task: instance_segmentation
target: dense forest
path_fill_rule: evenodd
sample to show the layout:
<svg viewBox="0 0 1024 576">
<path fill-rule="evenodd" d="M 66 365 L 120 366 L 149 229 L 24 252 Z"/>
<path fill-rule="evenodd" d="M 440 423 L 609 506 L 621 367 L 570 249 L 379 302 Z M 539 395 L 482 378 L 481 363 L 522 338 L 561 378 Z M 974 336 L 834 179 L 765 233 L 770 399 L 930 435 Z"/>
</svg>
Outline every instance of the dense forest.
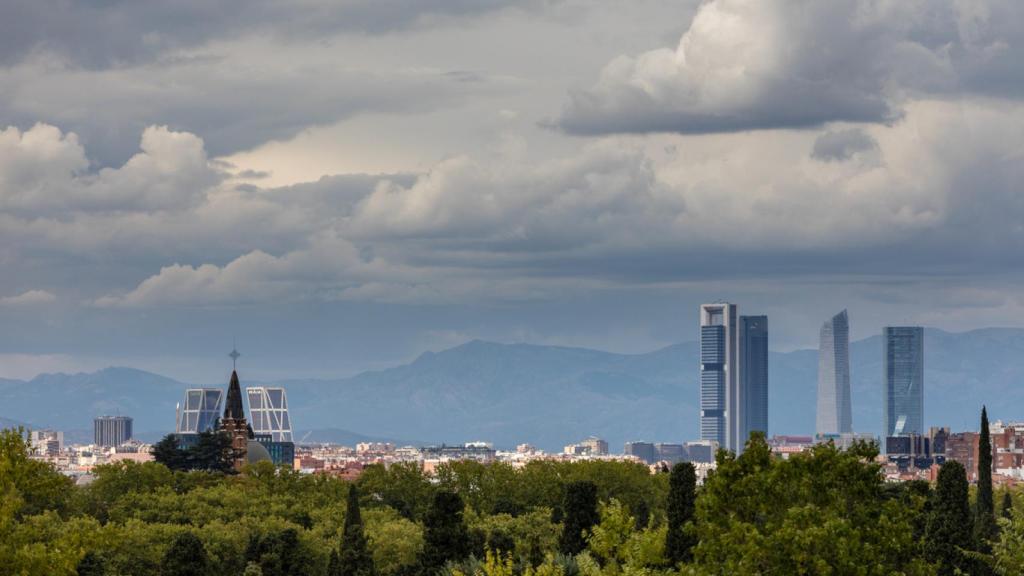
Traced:
<svg viewBox="0 0 1024 576">
<path fill-rule="evenodd" d="M 845 452 L 827 444 L 785 460 L 773 456 L 763 438 L 754 435 L 741 457 L 720 451 L 717 469 L 701 487 L 688 463 L 652 475 L 644 465 L 605 461 L 570 463 L 537 460 L 522 467 L 459 461 L 441 466 L 435 476 L 425 476 L 416 465 L 369 466 L 355 484 L 324 475 L 303 475 L 261 463 L 237 474 L 173 470 L 160 463 L 122 463 L 97 467 L 93 483 L 79 487 L 44 463 L 30 459 L 22 432 L 0 431 L 0 575 L 491 576 L 655 576 L 675 574 L 908 574 L 1024 574 L 1024 509 L 1013 492 L 969 487 L 964 468 L 954 461 L 943 466 L 935 486 L 920 482 L 888 484 L 883 481 L 873 445 L 859 445 Z"/>
</svg>

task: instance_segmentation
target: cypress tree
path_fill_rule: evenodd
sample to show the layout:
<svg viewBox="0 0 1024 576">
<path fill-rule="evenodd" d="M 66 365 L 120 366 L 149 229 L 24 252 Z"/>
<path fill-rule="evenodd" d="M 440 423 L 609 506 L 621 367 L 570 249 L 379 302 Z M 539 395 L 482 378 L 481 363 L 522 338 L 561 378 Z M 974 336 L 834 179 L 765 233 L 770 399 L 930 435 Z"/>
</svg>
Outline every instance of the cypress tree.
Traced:
<svg viewBox="0 0 1024 576">
<path fill-rule="evenodd" d="M 565 499 L 563 504 L 564 518 L 563 528 L 559 542 L 559 549 L 563 554 L 572 555 L 578 554 L 586 548 L 588 534 L 591 528 L 600 521 L 597 505 L 597 487 L 593 482 L 585 481 L 570 482 L 566 487 Z"/>
<path fill-rule="evenodd" d="M 359 493 L 356 485 L 352 484 L 348 493 L 347 508 L 342 539 L 341 549 L 338 559 L 338 573 L 331 576 L 371 576 L 374 572 L 373 558 L 367 546 L 367 541 L 364 533 L 359 504 Z"/>
<path fill-rule="evenodd" d="M 207 554 L 202 542 L 191 532 L 183 532 L 177 536 L 164 555 L 161 571 L 162 576 L 199 576 L 205 574 L 207 570 Z"/>
<path fill-rule="evenodd" d="M 992 449 L 987 411 L 983 405 L 981 416 L 981 425 L 979 443 L 977 491 L 975 518 L 975 538 L 980 550 L 989 551 L 989 541 L 995 538 L 997 529 L 994 512 L 994 502 L 992 480 Z"/>
<path fill-rule="evenodd" d="M 939 576 L 952 576 L 958 570 L 968 574 L 973 567 L 971 560 L 961 551 L 973 549 L 972 516 L 968 499 L 968 485 L 965 468 L 961 463 L 954 461 L 947 461 L 940 469 L 932 506 L 926 529 L 924 546 L 926 554 L 926 560 L 938 563 Z"/>
<path fill-rule="evenodd" d="M 696 542 L 695 536 L 686 533 L 685 525 L 693 520 L 695 508 L 696 474 L 693 464 L 688 462 L 681 462 L 674 465 L 671 471 L 669 479 L 669 490 L 667 506 L 667 528 L 665 553 L 672 566 L 689 560 L 692 555 L 691 551 Z"/>
<path fill-rule="evenodd" d="M 1008 520 L 1012 520 L 1013 502 L 1011 494 L 1009 489 L 1006 489 L 1003 495 L 1001 506 L 1001 516 Z"/>
<path fill-rule="evenodd" d="M 470 536 L 463 519 L 464 504 L 459 494 L 449 491 L 439 491 L 434 496 L 431 508 L 427 512 L 424 518 L 424 545 L 420 562 L 425 574 L 433 574 L 443 568 L 446 562 L 463 560 L 470 555 Z"/>
</svg>

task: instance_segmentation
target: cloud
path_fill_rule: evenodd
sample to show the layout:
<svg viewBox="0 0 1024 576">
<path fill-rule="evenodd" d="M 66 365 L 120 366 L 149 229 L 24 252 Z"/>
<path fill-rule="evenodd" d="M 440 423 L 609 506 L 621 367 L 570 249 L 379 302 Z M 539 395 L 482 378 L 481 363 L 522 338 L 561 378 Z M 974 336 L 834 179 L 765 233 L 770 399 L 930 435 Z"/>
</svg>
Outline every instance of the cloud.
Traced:
<svg viewBox="0 0 1024 576">
<path fill-rule="evenodd" d="M 1011 54 L 1024 40 L 1021 28 L 1007 22 L 1019 22 L 1024 15 L 1020 2 L 996 0 L 977 3 L 946 1 L 924 3 L 851 0 L 823 3 L 785 1 L 712 0 L 702 5 L 676 48 L 657 49 L 635 57 L 620 56 L 605 66 L 593 87 L 572 92 L 555 125 L 568 133 L 586 135 L 614 133 L 676 132 L 690 134 L 817 126 L 831 122 L 891 123 L 901 116 L 907 99 L 917 94 L 979 93 L 1019 98 L 1024 86 L 1024 65 Z"/>
<path fill-rule="evenodd" d="M 89 172 L 85 152 L 74 133 L 63 133 L 56 127 L 44 124 L 37 124 L 23 133 L 13 126 L 0 131 L 0 210 L 10 213 L 41 214 L 65 211 L 124 210 L 155 210 L 178 209 L 191 205 L 202 191 L 218 182 L 220 175 L 208 164 L 203 142 L 192 134 L 171 131 L 165 126 L 153 126 L 146 128 L 142 135 L 139 152 L 118 169 L 105 168 L 93 173 Z"/>
<path fill-rule="evenodd" d="M 540 9 L 550 3 L 543 0 L 345 0 L 338 2 L 323 0 L 230 0 L 215 2 L 188 0 L 173 2 L 120 2 L 105 4 L 83 2 L 67 3 L 56 0 L 9 0 L 0 6 L 0 63 L 12 63 L 35 53 L 48 52 L 68 58 L 77 64 L 98 68 L 150 60 L 167 51 L 184 48 L 213 40 L 253 34 L 270 34 L 286 39 L 320 38 L 337 34 L 381 34 L 433 24 L 450 19 L 479 16 L 509 8 Z"/>
<path fill-rule="evenodd" d="M 347 300 L 416 303 L 542 299 L 586 289 L 600 290 L 722 278 L 880 277 L 946 274 L 970 276 L 1018 268 L 1024 243 L 1019 224 L 1024 212 L 1015 183 L 1022 178 L 1024 107 L 1015 103 L 909 102 L 902 122 L 820 135 L 801 130 L 692 137 L 603 138 L 573 153 L 541 163 L 514 156 L 459 156 L 442 161 L 420 176 L 338 177 L 286 188 L 265 189 L 222 182 L 205 191 L 201 201 L 179 212 L 162 215 L 103 215 L 103 221 L 49 223 L 48 241 L 67 250 L 92 243 L 88 236 L 119 229 L 118 241 L 104 240 L 107 251 L 134 253 L 145 276 L 125 288 L 100 295 L 100 306 L 220 306 L 261 302 Z M 823 161 L 811 156 L 842 157 L 871 143 L 872 162 Z"/>
<path fill-rule="evenodd" d="M 51 303 L 55 301 L 56 297 L 53 293 L 43 290 L 33 289 L 14 296 L 0 297 L 0 306 L 5 307 L 22 307 L 33 306 Z"/>
<path fill-rule="evenodd" d="M 878 144 L 872 137 L 860 129 L 853 128 L 845 130 L 825 132 L 815 140 L 811 155 L 813 158 L 823 161 L 843 161 L 848 160 L 857 154 L 878 149 Z"/>
<path fill-rule="evenodd" d="M 366 112 L 409 114 L 433 109 L 496 90 L 504 81 L 481 74 L 477 82 L 467 83 L 450 76 L 447 70 L 430 68 L 380 68 L 361 60 L 347 60 L 338 48 L 299 42 L 278 45 L 259 38 L 218 44 L 162 61 L 86 71 L 53 56 L 37 56 L 4 70 L 0 77 L 0 121 L 25 127 L 42 121 L 76 133 L 90 148 L 90 157 L 99 165 L 119 164 L 133 152 L 136 143 L 131 136 L 152 125 L 167 125 L 170 129 L 201 135 L 211 156 L 222 156 L 272 141 L 290 138 L 311 125 L 332 124 Z"/>
</svg>

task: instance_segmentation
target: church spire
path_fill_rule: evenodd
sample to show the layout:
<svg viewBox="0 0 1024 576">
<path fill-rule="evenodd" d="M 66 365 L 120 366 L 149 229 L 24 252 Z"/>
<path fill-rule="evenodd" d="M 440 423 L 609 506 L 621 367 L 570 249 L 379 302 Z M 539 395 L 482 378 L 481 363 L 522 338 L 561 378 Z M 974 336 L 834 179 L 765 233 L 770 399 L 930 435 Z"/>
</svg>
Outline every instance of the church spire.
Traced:
<svg viewBox="0 0 1024 576">
<path fill-rule="evenodd" d="M 240 385 L 237 372 L 233 370 L 227 394 L 224 415 L 224 420 L 232 419 L 233 420 L 244 420 L 245 418 L 242 401 L 242 397 L 240 389 Z"/>
</svg>

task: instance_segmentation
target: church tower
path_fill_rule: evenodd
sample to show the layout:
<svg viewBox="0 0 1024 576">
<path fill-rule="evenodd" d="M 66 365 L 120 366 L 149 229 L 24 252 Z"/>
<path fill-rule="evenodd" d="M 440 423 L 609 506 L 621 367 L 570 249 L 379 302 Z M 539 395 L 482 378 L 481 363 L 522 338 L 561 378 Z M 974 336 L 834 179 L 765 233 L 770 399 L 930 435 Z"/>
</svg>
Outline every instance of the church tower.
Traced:
<svg viewBox="0 0 1024 576">
<path fill-rule="evenodd" d="M 220 423 L 221 429 L 231 437 L 235 457 L 234 462 L 234 468 L 239 471 L 247 460 L 247 456 L 249 436 L 249 430 L 243 407 L 239 381 L 237 371 L 233 370 L 228 390 L 224 413 Z"/>
</svg>

